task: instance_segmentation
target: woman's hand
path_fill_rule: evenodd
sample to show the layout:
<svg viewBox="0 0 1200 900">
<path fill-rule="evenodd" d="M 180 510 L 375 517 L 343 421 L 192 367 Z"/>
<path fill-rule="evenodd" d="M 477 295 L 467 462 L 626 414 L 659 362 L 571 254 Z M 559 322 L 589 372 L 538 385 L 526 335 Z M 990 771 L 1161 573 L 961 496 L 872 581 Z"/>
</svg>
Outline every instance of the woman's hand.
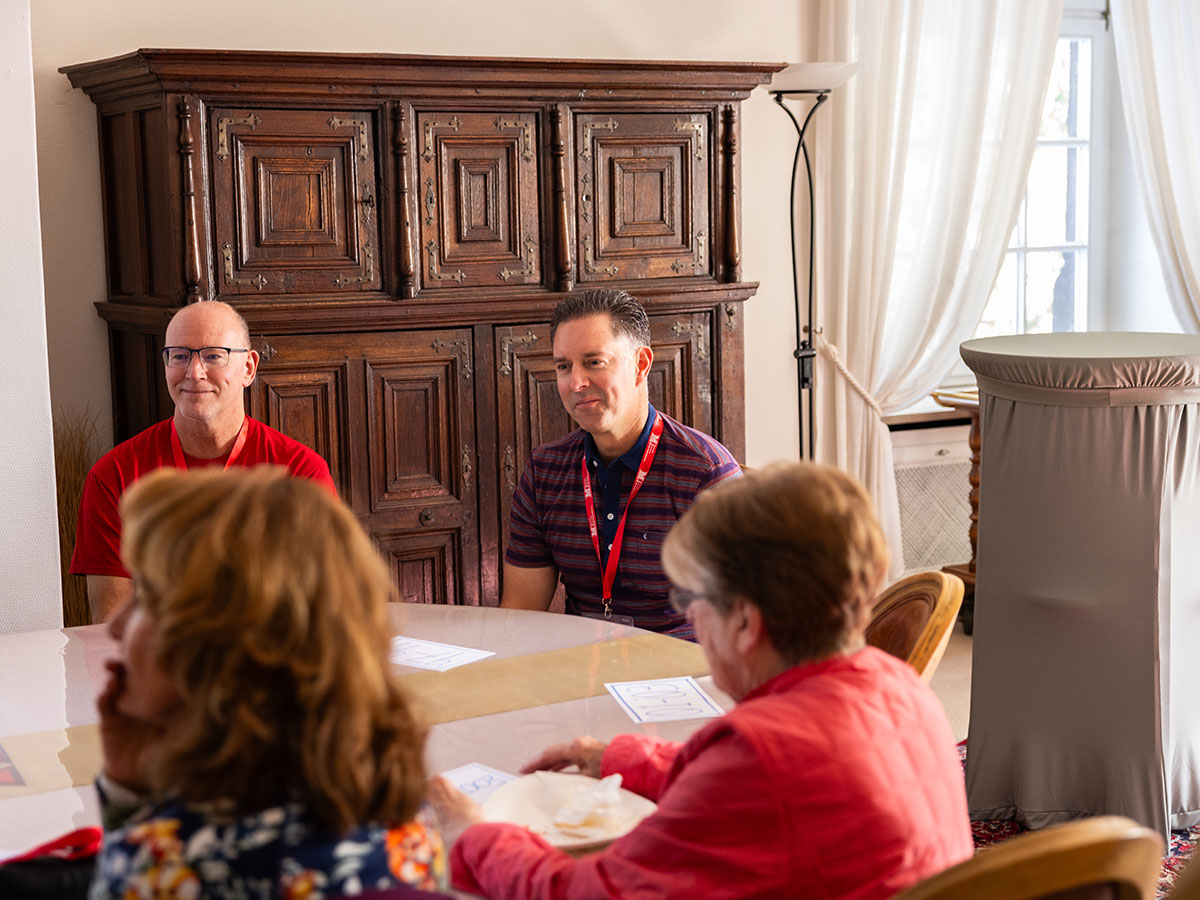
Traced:
<svg viewBox="0 0 1200 900">
<path fill-rule="evenodd" d="M 428 800 L 436 815 L 443 840 L 447 849 L 451 848 L 465 830 L 472 825 L 484 821 L 480 805 L 455 787 L 444 776 L 438 775 L 429 782 Z"/>
<path fill-rule="evenodd" d="M 97 699 L 100 722 L 100 734 L 104 760 L 104 772 L 114 781 L 139 794 L 148 794 L 150 790 L 147 762 L 150 752 L 162 739 L 164 732 L 160 725 L 125 715 L 118 710 L 118 703 L 125 689 L 126 670 L 123 664 L 115 659 L 105 663 L 109 677 L 104 689 Z"/>
<path fill-rule="evenodd" d="M 540 770 L 559 771 L 575 765 L 580 773 L 595 778 L 600 778 L 602 758 L 607 745 L 591 737 L 583 736 L 567 744 L 554 745 L 543 751 L 541 755 L 522 767 L 521 772 L 525 774 Z"/>
</svg>

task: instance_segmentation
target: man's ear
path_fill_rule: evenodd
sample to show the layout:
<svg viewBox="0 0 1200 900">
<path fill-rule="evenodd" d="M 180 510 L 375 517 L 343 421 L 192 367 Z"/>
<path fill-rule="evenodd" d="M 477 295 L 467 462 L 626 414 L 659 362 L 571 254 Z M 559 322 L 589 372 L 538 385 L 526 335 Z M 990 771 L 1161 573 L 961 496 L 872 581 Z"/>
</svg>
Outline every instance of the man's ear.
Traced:
<svg viewBox="0 0 1200 900">
<path fill-rule="evenodd" d="M 255 379 L 260 357 L 256 350 L 251 349 L 246 355 L 246 367 L 243 382 L 243 387 L 248 387 L 253 384 Z"/>
<path fill-rule="evenodd" d="M 653 360 L 653 352 L 651 348 L 647 346 L 642 346 L 637 348 L 635 357 L 636 375 L 638 385 L 642 384 L 648 376 Z"/>
</svg>

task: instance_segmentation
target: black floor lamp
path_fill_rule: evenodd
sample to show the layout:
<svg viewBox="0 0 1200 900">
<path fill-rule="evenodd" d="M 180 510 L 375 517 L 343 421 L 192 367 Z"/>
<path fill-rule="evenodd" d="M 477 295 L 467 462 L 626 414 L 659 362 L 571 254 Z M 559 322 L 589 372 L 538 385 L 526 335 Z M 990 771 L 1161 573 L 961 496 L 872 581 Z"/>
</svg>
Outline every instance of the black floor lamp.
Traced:
<svg viewBox="0 0 1200 900">
<path fill-rule="evenodd" d="M 813 343 L 813 296 L 814 274 L 815 210 L 812 168 L 805 140 L 808 127 L 816 111 L 828 98 L 830 92 L 845 82 L 854 73 L 855 63 L 802 63 L 787 66 L 773 78 L 769 90 L 778 105 L 787 113 L 797 131 L 797 142 L 791 176 L 790 210 L 792 269 L 794 292 L 796 347 L 793 353 L 796 361 L 798 389 L 799 456 L 806 459 L 804 401 L 807 390 L 808 410 L 807 458 L 814 458 L 814 419 L 815 403 L 813 389 L 815 347 Z M 804 161 L 808 191 L 809 225 L 808 236 L 809 246 L 807 304 L 802 323 L 802 314 L 796 265 L 796 178 L 801 156 Z M 785 99 L 812 100 L 802 123 L 785 103 Z"/>
</svg>

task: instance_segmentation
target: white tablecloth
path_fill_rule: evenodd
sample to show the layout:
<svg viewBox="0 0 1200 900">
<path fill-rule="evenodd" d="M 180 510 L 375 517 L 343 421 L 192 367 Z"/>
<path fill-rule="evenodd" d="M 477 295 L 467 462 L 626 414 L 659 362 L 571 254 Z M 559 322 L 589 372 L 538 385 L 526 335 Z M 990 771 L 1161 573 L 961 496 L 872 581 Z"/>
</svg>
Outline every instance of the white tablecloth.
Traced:
<svg viewBox="0 0 1200 900">
<path fill-rule="evenodd" d="M 427 769 L 433 774 L 475 761 L 513 773 L 547 746 L 585 733 L 607 741 L 620 732 L 640 731 L 682 741 L 708 721 L 703 719 L 636 725 L 604 689 L 604 679 L 629 680 L 689 672 L 664 672 L 682 657 L 691 657 L 688 671 L 698 673 L 697 682 L 726 710 L 733 701 L 714 687 L 699 647 L 672 638 L 598 620 L 552 613 L 472 607 L 397 604 L 393 611 L 402 635 L 494 651 L 491 658 L 444 674 L 401 668 L 418 704 L 435 696 L 442 674 L 458 685 L 476 679 L 463 690 L 501 700 L 510 685 L 523 691 L 518 708 L 502 709 L 503 703 L 484 702 L 476 713 L 433 725 L 426 748 Z M 115 651 L 104 625 L 0 636 L 0 859 L 74 829 L 100 823 L 99 811 L 91 780 L 101 761 L 94 699 L 107 678 L 103 663 Z M 538 675 L 555 664 L 585 676 L 577 696 L 564 697 L 561 683 L 538 684 Z M 620 652 L 604 653 L 615 645 Z"/>
<path fill-rule="evenodd" d="M 1200 821 L 1200 705 L 1194 695 L 1200 676 L 1200 335 L 1095 333 L 999 337 L 968 341 L 960 349 L 980 385 L 982 461 L 971 706 L 967 767 L 968 798 L 972 819 L 1013 818 L 1035 828 L 1087 814 L 1124 814 L 1161 832 Z"/>
</svg>

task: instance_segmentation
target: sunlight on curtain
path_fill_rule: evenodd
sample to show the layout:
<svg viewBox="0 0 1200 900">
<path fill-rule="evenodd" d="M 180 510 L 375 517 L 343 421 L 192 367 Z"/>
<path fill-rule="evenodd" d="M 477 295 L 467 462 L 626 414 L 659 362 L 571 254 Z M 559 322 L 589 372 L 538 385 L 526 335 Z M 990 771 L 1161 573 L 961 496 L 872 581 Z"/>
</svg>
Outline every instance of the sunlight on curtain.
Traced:
<svg viewBox="0 0 1200 900">
<path fill-rule="evenodd" d="M 1196 49 L 1200 41 L 1200 7 L 1192 0 L 1112 0 L 1113 37 L 1125 116 L 1133 160 L 1172 305 L 1181 324 L 1190 331 L 1200 331 L 1200 116 L 1200 60 Z"/>
<path fill-rule="evenodd" d="M 985 306 L 1019 208 L 1035 140 L 1061 16 L 1061 0 L 1015 0 L 1002 4 L 963 3 L 959 0 L 823 0 L 818 13 L 818 59 L 848 59 L 858 62 L 857 75 L 835 95 L 827 127 L 817 132 L 817 149 L 828 171 L 817 194 L 817 343 L 819 350 L 817 457 L 857 475 L 872 494 L 894 555 L 892 577 L 899 574 L 900 525 L 890 440 L 881 414 L 906 407 L 936 387 L 956 361 L 958 344 L 969 338 Z"/>
</svg>

